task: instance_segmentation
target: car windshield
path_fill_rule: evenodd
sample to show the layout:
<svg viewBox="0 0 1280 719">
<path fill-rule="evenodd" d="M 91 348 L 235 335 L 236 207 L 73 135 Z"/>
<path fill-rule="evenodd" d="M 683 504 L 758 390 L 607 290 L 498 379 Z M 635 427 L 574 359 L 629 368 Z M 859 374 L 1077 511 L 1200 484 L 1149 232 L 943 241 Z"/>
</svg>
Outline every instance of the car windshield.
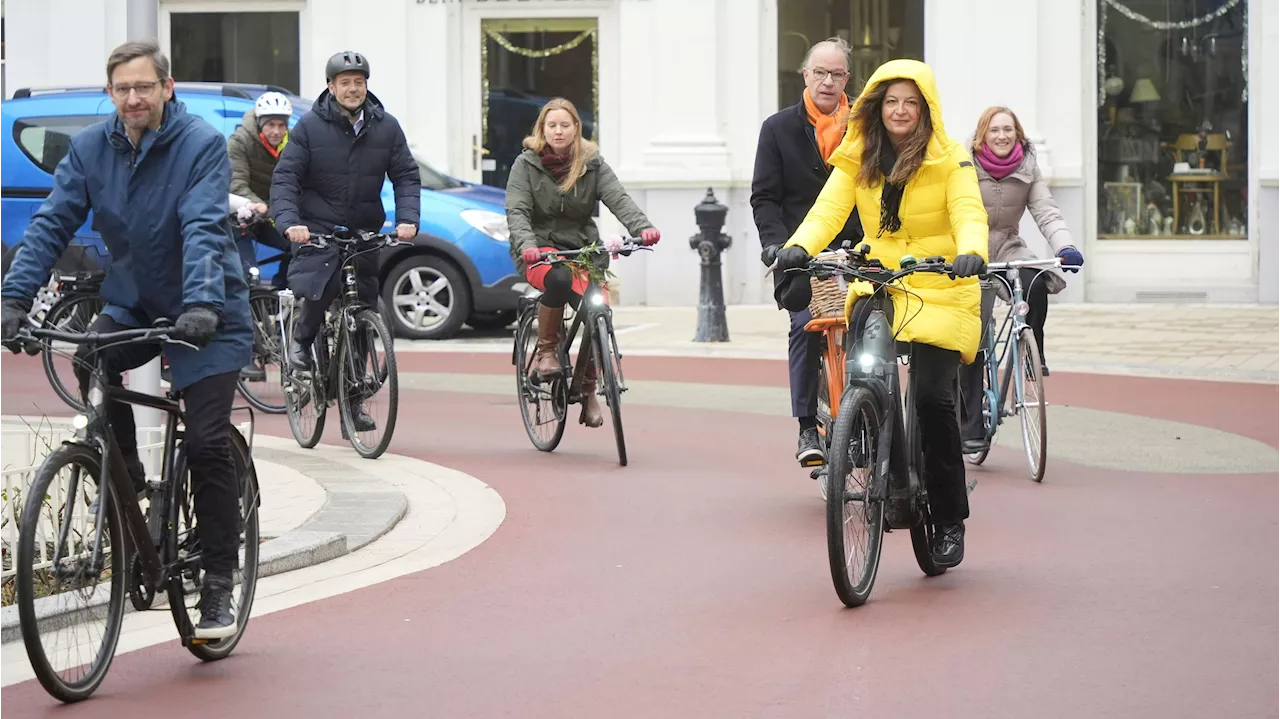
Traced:
<svg viewBox="0 0 1280 719">
<path fill-rule="evenodd" d="M 428 190 L 439 191 L 464 187 L 463 183 L 438 171 L 421 159 L 414 157 L 419 169 L 422 188 Z"/>
</svg>

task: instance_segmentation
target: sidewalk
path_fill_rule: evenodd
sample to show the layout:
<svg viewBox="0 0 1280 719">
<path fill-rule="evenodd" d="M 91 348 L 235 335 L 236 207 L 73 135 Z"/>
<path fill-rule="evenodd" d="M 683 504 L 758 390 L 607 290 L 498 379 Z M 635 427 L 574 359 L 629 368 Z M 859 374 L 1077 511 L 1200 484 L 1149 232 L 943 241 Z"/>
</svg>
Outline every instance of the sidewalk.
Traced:
<svg viewBox="0 0 1280 719">
<path fill-rule="evenodd" d="M 1280 377 L 1280 309 L 1269 306 L 1108 304 L 1051 304 L 1046 327 L 1046 357 L 1052 371 L 1233 380 L 1276 383 Z M 697 307 L 662 308 L 624 307 L 614 309 L 615 325 L 624 354 L 769 359 L 786 360 L 788 315 L 772 306 L 733 306 L 726 311 L 730 341 L 726 343 L 694 343 Z M 482 333 L 467 329 L 456 339 L 440 342 L 397 342 L 398 351 L 466 351 L 511 352 L 511 331 Z"/>
</svg>

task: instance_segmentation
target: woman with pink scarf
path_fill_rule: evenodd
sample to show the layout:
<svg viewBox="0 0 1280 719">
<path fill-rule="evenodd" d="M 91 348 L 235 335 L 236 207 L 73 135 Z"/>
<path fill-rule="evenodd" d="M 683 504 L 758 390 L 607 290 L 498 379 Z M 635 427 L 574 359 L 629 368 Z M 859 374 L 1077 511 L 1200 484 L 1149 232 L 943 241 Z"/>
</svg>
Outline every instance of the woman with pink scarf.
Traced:
<svg viewBox="0 0 1280 719">
<path fill-rule="evenodd" d="M 1034 147 L 1027 140 L 1020 122 L 1010 108 L 989 107 L 981 116 L 974 138 L 972 150 L 989 224 L 989 262 L 1002 262 L 1037 259 L 1019 233 L 1020 221 L 1026 209 L 1030 211 L 1040 230 L 1064 266 L 1080 267 L 1084 257 L 1074 245 L 1062 216 L 1037 165 Z M 1049 294 L 1059 292 L 1067 286 L 1060 272 L 1020 269 L 1025 296 L 1030 308 L 1026 320 L 1032 328 L 1039 349 L 1043 375 L 1050 374 L 1044 359 L 1044 326 L 1047 315 Z M 961 367 L 962 407 L 981 407 L 982 378 L 985 366 L 980 355 L 978 361 Z M 976 453 L 987 448 L 981 412 L 962 413 L 962 445 L 964 453 Z M 997 290 L 984 288 L 981 308 L 983 326 L 990 322 Z"/>
</svg>

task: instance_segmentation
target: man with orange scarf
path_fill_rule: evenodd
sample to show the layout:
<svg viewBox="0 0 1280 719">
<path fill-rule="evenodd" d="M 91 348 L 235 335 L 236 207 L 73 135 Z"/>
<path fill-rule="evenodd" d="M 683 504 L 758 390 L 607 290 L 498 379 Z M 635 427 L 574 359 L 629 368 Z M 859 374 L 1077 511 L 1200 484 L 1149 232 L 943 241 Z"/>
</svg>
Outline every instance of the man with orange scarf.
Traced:
<svg viewBox="0 0 1280 719">
<path fill-rule="evenodd" d="M 761 258 L 765 266 L 772 265 L 777 252 L 801 224 L 828 179 L 832 167 L 826 161 L 842 141 L 851 107 L 844 89 L 849 79 L 849 44 L 837 37 L 819 42 L 808 51 L 801 71 L 806 87 L 801 101 L 769 117 L 762 126 L 755 159 L 751 203 L 763 250 Z M 809 309 L 791 313 L 788 354 L 792 413 L 799 421 L 799 437 L 796 457 L 803 467 L 825 462 L 824 450 L 816 429 L 818 370 L 822 352 L 821 335 L 804 331 L 811 318 Z M 831 246 L 838 247 L 846 240 L 859 241 L 863 235 L 856 211 Z M 781 273 L 774 273 L 775 299 L 788 287 Z"/>
</svg>

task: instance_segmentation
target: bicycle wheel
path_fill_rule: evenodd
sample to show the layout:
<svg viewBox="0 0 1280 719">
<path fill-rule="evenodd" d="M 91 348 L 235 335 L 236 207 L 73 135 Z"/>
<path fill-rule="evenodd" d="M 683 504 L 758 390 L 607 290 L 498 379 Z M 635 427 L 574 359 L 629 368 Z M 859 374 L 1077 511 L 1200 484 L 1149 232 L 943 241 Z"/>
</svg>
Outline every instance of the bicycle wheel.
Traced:
<svg viewBox="0 0 1280 719">
<path fill-rule="evenodd" d="M 290 366 L 284 371 L 283 382 L 286 411 L 292 433 L 300 446 L 304 448 L 312 448 L 318 443 L 323 433 L 328 403 L 324 385 L 328 356 L 328 334 L 326 329 L 312 345 L 312 371 L 299 371 Z"/>
<path fill-rule="evenodd" d="M 934 533 L 934 524 L 930 510 L 927 488 L 923 474 L 924 461 L 923 448 L 917 415 L 913 402 L 909 379 L 907 392 L 903 395 L 906 421 L 904 424 L 910 468 L 917 475 L 916 501 L 920 519 L 910 530 L 913 552 L 919 567 L 924 574 L 931 577 L 943 574 L 947 568 L 938 565 L 933 558 L 932 548 Z"/>
<path fill-rule="evenodd" d="M 354 327 L 348 331 L 339 356 L 336 360 L 339 364 L 337 393 L 341 420 L 349 441 L 360 456 L 369 459 L 377 458 L 386 451 L 394 433 L 398 408 L 398 377 L 391 335 L 380 314 L 372 310 L 363 309 L 354 313 Z M 359 419 L 356 412 L 362 408 L 365 416 Z M 369 420 L 360 426 L 358 419 Z M 385 404 L 385 412 L 380 411 Z"/>
<path fill-rule="evenodd" d="M 539 451 L 552 452 L 558 445 L 567 426 L 568 386 L 563 377 L 543 379 L 533 374 L 533 368 L 538 331 L 536 325 L 537 312 L 535 304 L 522 312 L 517 327 L 513 358 L 516 370 L 517 396 L 526 433 L 533 444 Z"/>
<path fill-rule="evenodd" d="M 998 390 L 998 379 L 989 366 L 984 364 L 983 379 L 982 407 L 985 435 L 988 440 L 987 448 L 977 452 L 964 455 L 965 460 L 976 466 L 982 465 L 989 454 L 991 445 L 995 440 L 996 426 L 999 421 Z"/>
<path fill-rule="evenodd" d="M 882 550 L 884 507 L 883 500 L 870 498 L 876 468 L 880 463 L 877 456 L 881 411 L 869 389 L 854 386 L 847 389 L 840 401 L 840 408 L 833 427 L 827 463 L 826 518 L 829 564 L 836 593 L 846 606 L 856 607 L 866 603 L 874 583 Z"/>
<path fill-rule="evenodd" d="M 74 372 L 74 358 L 75 346 L 43 341 L 41 348 L 44 371 L 55 393 L 76 412 L 85 412 L 85 406 L 80 395 L 79 384 Z M 79 294 L 65 296 L 54 305 L 46 316 L 44 323 L 45 328 L 71 333 L 84 333 L 102 309 L 103 302 L 98 295 Z"/>
<path fill-rule="evenodd" d="M 237 621 L 237 631 L 230 636 L 214 641 L 190 640 L 188 650 L 202 661 L 213 661 L 227 657 L 242 638 L 251 614 L 258 575 L 260 497 L 255 467 L 246 442 L 238 430 L 232 428 L 229 434 L 231 453 L 240 486 L 240 522 L 238 566 L 234 573 L 233 603 Z M 184 454 L 180 455 L 176 468 L 173 500 L 170 507 L 165 540 L 165 561 L 180 570 L 169 578 L 167 590 L 171 612 L 180 635 L 191 638 L 195 625 L 200 621 L 198 602 L 204 576 L 199 537 L 199 523 L 194 511 L 194 493 Z"/>
<path fill-rule="evenodd" d="M 622 378 L 619 358 L 613 347 L 611 324 L 607 316 L 599 315 L 596 319 L 596 325 L 594 334 L 596 361 L 600 385 L 611 413 L 616 445 L 621 466 L 626 466 L 628 462 L 621 413 L 621 388 Z"/>
<path fill-rule="evenodd" d="M 251 364 L 254 374 L 247 377 L 243 370 L 240 375 L 237 384 L 238 391 L 253 408 L 266 414 L 281 414 L 287 412 L 282 374 L 283 352 L 281 347 L 280 316 L 281 312 L 279 297 L 274 291 L 263 288 L 253 288 L 250 297 L 250 307 L 253 320 L 254 337 Z"/>
<path fill-rule="evenodd" d="M 23 642 L 37 678 L 46 691 L 59 700 L 70 703 L 88 698 L 103 681 L 114 655 L 122 623 L 126 585 L 126 552 L 119 504 L 112 489 L 107 488 L 100 507 L 101 525 L 88 509 L 94 495 L 101 490 L 101 457 L 97 451 L 84 445 L 66 444 L 53 451 L 40 467 L 27 493 L 20 531 L 16 567 L 16 598 Z M 62 482 L 63 471 L 70 472 L 68 482 Z M 76 630 L 88 626 L 84 635 Z"/>
<path fill-rule="evenodd" d="M 1029 327 L 1021 331 L 1018 340 L 1018 359 L 1022 367 L 1021 380 L 1015 379 L 1016 405 L 1020 420 L 1024 447 L 1031 479 L 1039 483 L 1043 480 L 1047 456 L 1047 415 L 1039 351 L 1033 332 Z"/>
</svg>

